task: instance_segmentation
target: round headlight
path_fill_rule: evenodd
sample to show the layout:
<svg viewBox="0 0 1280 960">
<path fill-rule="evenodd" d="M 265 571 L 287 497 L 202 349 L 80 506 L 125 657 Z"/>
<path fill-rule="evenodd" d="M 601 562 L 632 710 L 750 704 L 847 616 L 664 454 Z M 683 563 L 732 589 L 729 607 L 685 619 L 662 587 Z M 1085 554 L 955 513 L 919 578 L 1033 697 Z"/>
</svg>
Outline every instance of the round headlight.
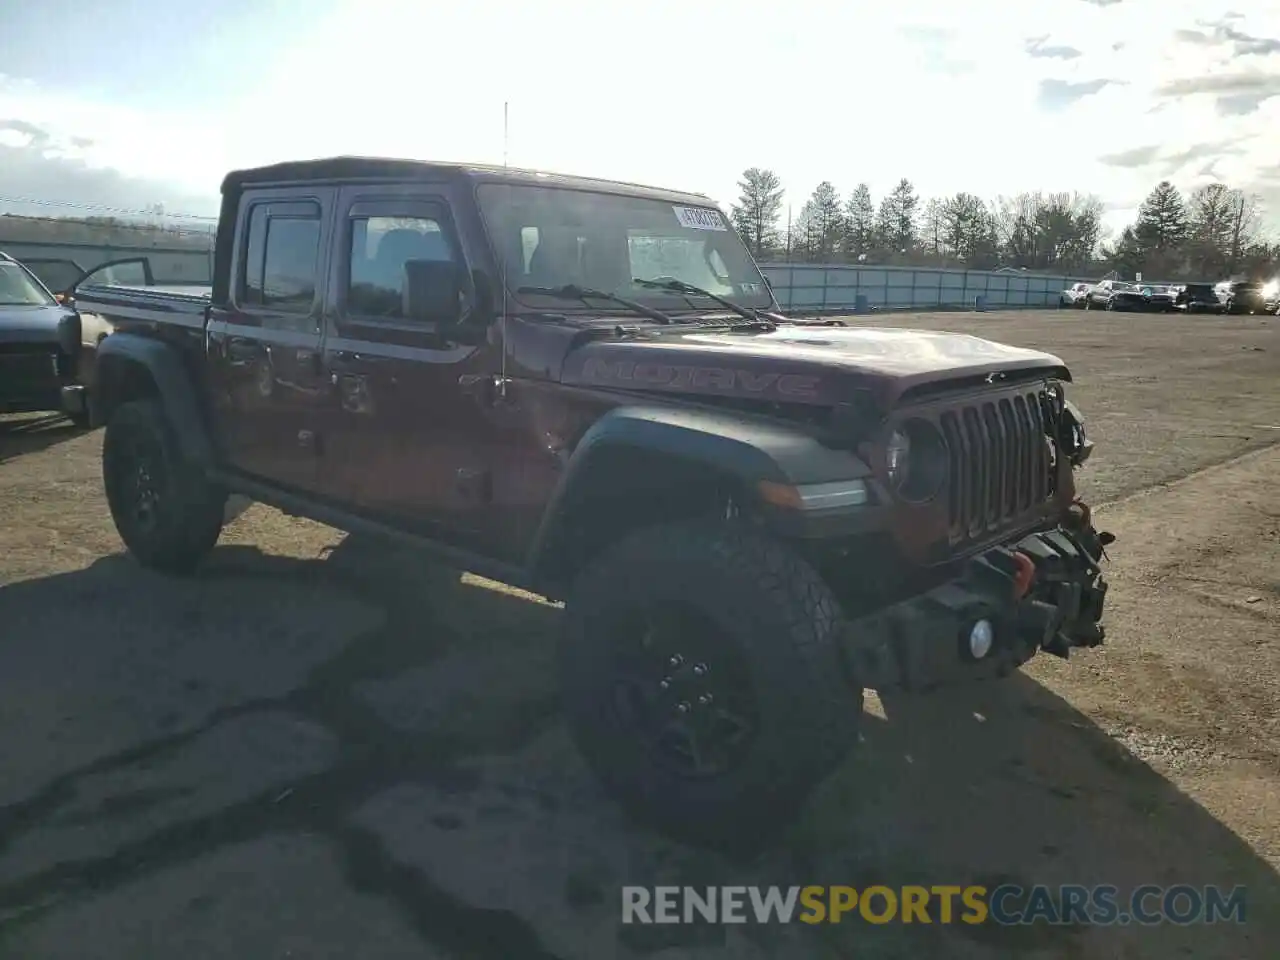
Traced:
<svg viewBox="0 0 1280 960">
<path fill-rule="evenodd" d="M 949 457 L 945 441 L 937 428 L 927 421 L 913 418 L 898 426 L 888 438 L 886 452 L 886 466 L 887 478 L 895 493 L 906 502 L 919 503 L 927 501 L 936 495 L 946 482 L 949 466 Z"/>
<path fill-rule="evenodd" d="M 886 449 L 886 468 L 889 481 L 894 487 L 899 488 L 905 483 L 909 475 L 909 464 L 911 447 L 909 435 L 901 429 L 895 429 L 890 436 Z"/>
</svg>

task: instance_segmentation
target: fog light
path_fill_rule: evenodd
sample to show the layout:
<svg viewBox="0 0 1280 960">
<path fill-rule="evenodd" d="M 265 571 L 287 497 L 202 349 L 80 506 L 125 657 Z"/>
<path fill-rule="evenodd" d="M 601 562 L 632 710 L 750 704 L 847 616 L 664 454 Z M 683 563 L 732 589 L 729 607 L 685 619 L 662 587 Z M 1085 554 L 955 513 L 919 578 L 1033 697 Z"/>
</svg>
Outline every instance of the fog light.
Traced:
<svg viewBox="0 0 1280 960">
<path fill-rule="evenodd" d="M 971 657 L 976 660 L 984 658 L 992 649 L 994 642 L 994 630 L 990 621 L 985 619 L 979 619 L 971 626 L 968 639 L 969 651 Z"/>
</svg>

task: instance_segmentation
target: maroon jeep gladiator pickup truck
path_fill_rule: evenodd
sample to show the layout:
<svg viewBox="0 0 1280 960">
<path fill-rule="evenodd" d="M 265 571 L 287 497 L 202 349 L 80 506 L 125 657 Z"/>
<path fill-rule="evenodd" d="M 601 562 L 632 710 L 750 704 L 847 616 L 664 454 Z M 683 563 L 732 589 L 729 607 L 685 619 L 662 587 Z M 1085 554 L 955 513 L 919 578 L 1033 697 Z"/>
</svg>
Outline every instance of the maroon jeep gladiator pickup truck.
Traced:
<svg viewBox="0 0 1280 960">
<path fill-rule="evenodd" d="M 913 691 L 1010 672 L 1041 649 L 1057 655 L 1102 642 L 1104 545 L 1072 481 L 1093 448 L 1064 386 L 1071 376 L 1060 358 L 967 336 L 788 318 L 723 213 L 703 195 L 504 168 L 343 157 L 236 171 L 225 177 L 211 291 L 86 286 L 76 292 L 79 311 L 97 314 L 115 331 L 101 344 L 89 407 L 105 428 L 102 471 L 111 513 L 125 545 L 144 566 L 186 574 L 215 546 L 232 492 L 339 528 L 418 544 L 454 565 L 565 602 L 560 663 L 566 716 L 582 754 L 613 796 L 635 815 L 683 838 L 709 842 L 743 839 L 793 813 L 856 739 L 864 688 Z"/>
</svg>

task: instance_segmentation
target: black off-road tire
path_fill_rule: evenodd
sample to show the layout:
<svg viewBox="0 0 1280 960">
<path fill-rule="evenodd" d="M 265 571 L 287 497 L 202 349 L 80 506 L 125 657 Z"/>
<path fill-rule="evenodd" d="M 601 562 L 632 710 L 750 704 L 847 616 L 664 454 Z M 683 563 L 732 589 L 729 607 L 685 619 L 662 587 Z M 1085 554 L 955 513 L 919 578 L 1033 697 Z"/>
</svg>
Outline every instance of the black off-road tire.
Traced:
<svg viewBox="0 0 1280 960">
<path fill-rule="evenodd" d="M 560 651 L 563 695 L 569 727 L 584 757 L 609 793 L 638 820 L 682 841 L 743 852 L 765 843 L 794 816 L 813 788 L 831 772 L 855 741 L 862 710 L 863 686 L 851 678 L 837 643 L 841 615 L 836 600 L 815 571 L 784 545 L 726 523 L 713 521 L 659 526 L 633 533 L 592 561 L 573 586 L 566 605 L 565 630 Z M 648 610 L 688 608 L 714 627 L 737 654 L 754 696 L 759 721 L 740 764 L 710 779 L 684 778 L 656 761 L 618 715 L 612 693 L 612 680 L 626 629 Z"/>
<path fill-rule="evenodd" d="M 116 528 L 129 551 L 143 566 L 168 574 L 183 575 L 191 573 L 214 546 L 221 532 L 227 493 L 208 481 L 202 470 L 184 458 L 174 430 L 156 399 L 129 401 L 115 409 L 106 427 L 103 449 L 103 474 L 106 496 Z M 139 515 L 139 485 L 134 482 L 141 468 L 154 478 L 154 504 L 147 519 Z"/>
</svg>

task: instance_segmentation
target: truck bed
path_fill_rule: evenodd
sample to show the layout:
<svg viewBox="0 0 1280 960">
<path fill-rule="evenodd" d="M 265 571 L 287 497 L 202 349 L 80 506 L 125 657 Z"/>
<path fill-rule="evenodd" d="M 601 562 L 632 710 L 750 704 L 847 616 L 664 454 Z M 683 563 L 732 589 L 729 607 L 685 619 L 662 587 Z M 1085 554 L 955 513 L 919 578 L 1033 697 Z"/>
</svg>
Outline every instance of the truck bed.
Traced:
<svg viewBox="0 0 1280 960">
<path fill-rule="evenodd" d="M 211 300 L 211 287 L 206 285 L 129 286 L 113 285 L 86 285 L 76 290 L 76 307 L 83 314 L 96 314 L 109 321 L 128 320 L 171 323 L 176 325 L 203 327 L 205 312 Z"/>
</svg>

